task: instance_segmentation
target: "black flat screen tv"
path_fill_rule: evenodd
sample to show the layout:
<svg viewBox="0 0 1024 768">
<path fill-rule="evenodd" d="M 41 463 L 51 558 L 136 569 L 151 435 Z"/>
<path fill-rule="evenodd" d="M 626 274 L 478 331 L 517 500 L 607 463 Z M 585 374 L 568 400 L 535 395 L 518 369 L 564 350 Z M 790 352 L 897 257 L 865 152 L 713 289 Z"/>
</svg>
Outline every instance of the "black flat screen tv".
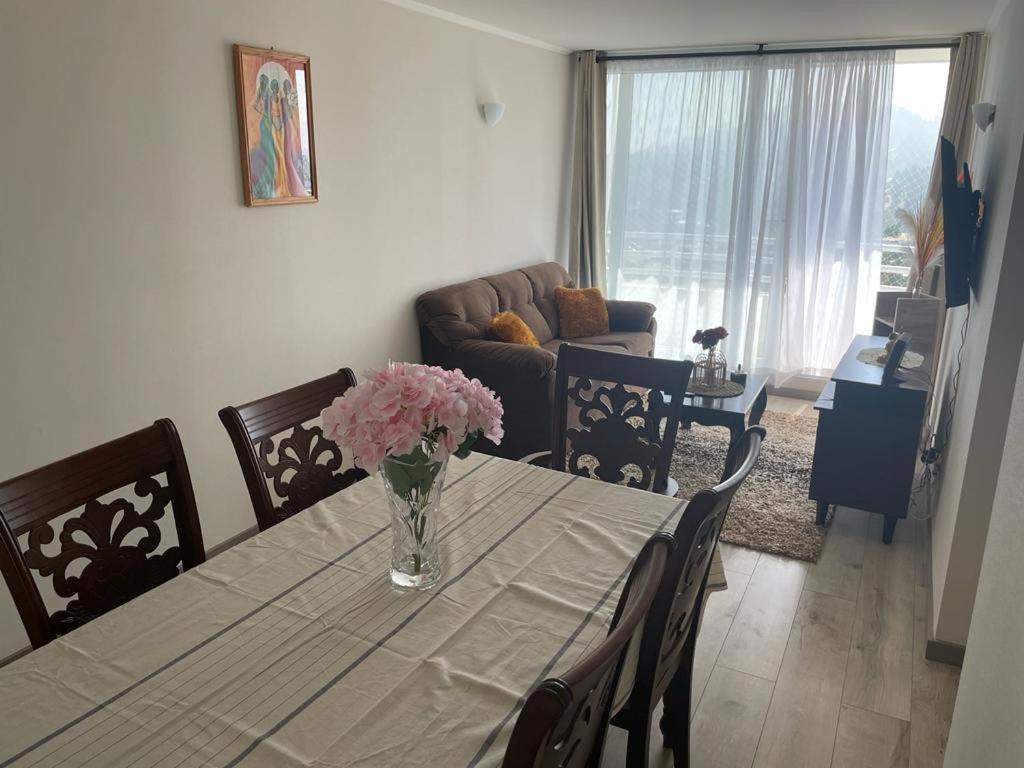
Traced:
<svg viewBox="0 0 1024 768">
<path fill-rule="evenodd" d="M 972 189 L 970 174 L 966 163 L 963 164 L 963 175 L 959 178 L 956 166 L 956 153 L 954 145 L 943 136 L 940 141 L 944 235 L 945 302 L 948 308 L 967 304 L 970 298 L 971 278 L 973 270 L 974 245 L 978 228 L 978 222 L 980 194 Z"/>
</svg>

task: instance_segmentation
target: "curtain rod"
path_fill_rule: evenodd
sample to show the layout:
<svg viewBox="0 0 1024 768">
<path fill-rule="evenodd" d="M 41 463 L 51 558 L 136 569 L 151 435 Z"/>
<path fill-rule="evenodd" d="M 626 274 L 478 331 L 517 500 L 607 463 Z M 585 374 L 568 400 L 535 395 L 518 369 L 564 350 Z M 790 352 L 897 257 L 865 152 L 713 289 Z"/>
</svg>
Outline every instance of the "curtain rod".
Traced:
<svg viewBox="0 0 1024 768">
<path fill-rule="evenodd" d="M 702 58 L 810 53 L 822 53 L 893 50 L 912 50 L 946 48 L 956 50 L 960 44 L 956 41 L 946 39 L 930 42 L 900 42 L 858 45 L 854 43 L 844 45 L 768 48 L 769 43 L 751 44 L 751 50 L 728 49 L 719 51 L 709 49 L 671 52 L 667 51 L 655 51 L 644 53 L 601 53 L 596 57 L 599 62 Z"/>
</svg>

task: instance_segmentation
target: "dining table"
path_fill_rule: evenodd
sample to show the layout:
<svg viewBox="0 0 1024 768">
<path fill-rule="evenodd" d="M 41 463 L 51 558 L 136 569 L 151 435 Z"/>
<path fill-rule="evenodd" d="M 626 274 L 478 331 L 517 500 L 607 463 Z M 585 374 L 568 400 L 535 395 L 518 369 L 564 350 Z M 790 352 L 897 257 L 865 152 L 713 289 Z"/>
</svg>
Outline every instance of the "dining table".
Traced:
<svg viewBox="0 0 1024 768">
<path fill-rule="evenodd" d="M 526 694 L 543 679 L 566 671 L 604 635 L 634 556 L 655 531 L 673 529 L 686 501 L 481 454 L 464 459 L 451 461 L 439 513 L 438 538 L 443 570 L 440 582 L 428 591 L 397 591 L 390 583 L 391 517 L 381 480 L 371 477 L 234 546 L 159 587 L 0 669 L 0 767 L 111 766 L 182 768 L 186 766 L 456 768 L 499 765 Z"/>
</svg>

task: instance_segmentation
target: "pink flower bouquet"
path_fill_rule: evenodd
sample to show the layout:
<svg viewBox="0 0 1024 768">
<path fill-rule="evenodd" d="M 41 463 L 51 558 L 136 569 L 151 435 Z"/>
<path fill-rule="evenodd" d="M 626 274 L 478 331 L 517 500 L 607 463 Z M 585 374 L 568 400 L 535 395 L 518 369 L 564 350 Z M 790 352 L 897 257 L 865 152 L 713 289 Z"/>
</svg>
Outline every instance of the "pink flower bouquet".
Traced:
<svg viewBox="0 0 1024 768">
<path fill-rule="evenodd" d="M 407 457 L 421 449 L 428 460 L 441 462 L 453 455 L 464 459 L 476 439 L 481 435 L 499 444 L 503 434 L 501 423 L 503 411 L 499 398 L 476 379 L 469 379 L 459 370 L 449 371 L 438 367 L 404 363 L 389 363 L 388 367 L 368 372 L 365 380 L 345 393 L 321 413 L 325 437 L 353 451 L 355 463 L 372 474 L 376 473 L 384 457 Z"/>
<path fill-rule="evenodd" d="M 436 538 L 436 519 L 448 458 L 453 455 L 465 459 L 477 437 L 483 436 L 498 444 L 503 436 L 501 421 L 503 409 L 496 395 L 477 380 L 467 378 L 461 371 L 404 363 L 390 363 L 386 368 L 368 372 L 366 380 L 346 392 L 322 412 L 324 436 L 353 451 L 355 464 L 371 473 L 381 472 L 392 515 L 392 581 L 399 589 L 424 589 L 438 582 L 441 570 Z"/>
</svg>

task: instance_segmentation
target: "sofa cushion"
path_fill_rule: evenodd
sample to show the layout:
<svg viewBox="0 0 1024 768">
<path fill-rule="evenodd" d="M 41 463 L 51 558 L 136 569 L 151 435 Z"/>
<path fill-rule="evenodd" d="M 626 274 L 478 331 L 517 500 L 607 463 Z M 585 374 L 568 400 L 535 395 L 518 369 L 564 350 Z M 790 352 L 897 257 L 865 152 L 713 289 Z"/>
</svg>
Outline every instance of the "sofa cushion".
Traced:
<svg viewBox="0 0 1024 768">
<path fill-rule="evenodd" d="M 543 348 L 557 354 L 559 346 L 563 343 L 610 351 L 622 351 L 637 355 L 648 355 L 653 350 L 654 339 L 650 333 L 640 331 L 636 332 L 613 332 L 598 336 L 571 338 L 573 339 L 556 338 L 542 345 Z"/>
<path fill-rule="evenodd" d="M 490 284 L 497 294 L 499 311 L 513 311 L 524 321 L 542 344 L 554 337 L 557 326 L 552 327 L 534 304 L 534 293 L 532 283 L 520 269 L 482 278 Z"/>
<path fill-rule="evenodd" d="M 603 335 L 609 332 L 609 317 L 604 298 L 598 288 L 575 289 L 573 288 L 559 287 L 554 290 L 559 313 L 559 336 L 566 338 Z"/>
<path fill-rule="evenodd" d="M 428 328 L 441 343 L 449 347 L 467 339 L 482 339 L 486 337 L 486 327 L 490 320 L 499 310 L 498 296 L 494 288 L 485 280 L 477 279 L 440 288 L 421 295 L 416 302 L 416 310 L 419 324 Z"/>
<path fill-rule="evenodd" d="M 540 346 L 540 342 L 527 324 L 513 311 L 503 311 L 493 317 L 488 326 L 489 333 L 498 340 L 510 343 L 522 344 L 535 347 Z"/>
<path fill-rule="evenodd" d="M 561 344 L 571 344 L 575 346 L 580 346 L 594 350 L 629 354 L 625 346 L 610 344 L 603 345 L 589 344 L 579 344 L 576 339 L 564 339 L 556 338 L 543 345 L 542 348 L 551 352 L 557 357 Z"/>
<path fill-rule="evenodd" d="M 656 308 L 654 304 L 639 301 L 621 300 L 606 300 L 606 307 L 609 314 L 609 327 L 616 331 L 650 331 Z"/>
<path fill-rule="evenodd" d="M 520 271 L 528 278 L 533 290 L 533 303 L 544 318 L 555 336 L 559 327 L 559 320 L 557 307 L 554 297 L 555 288 L 563 286 L 573 287 L 572 281 L 565 269 L 558 262 L 548 262 L 524 268 Z M 543 344 L 551 338 L 541 340 Z"/>
<path fill-rule="evenodd" d="M 529 380 L 545 380 L 554 370 L 556 363 L 556 356 L 544 348 L 487 340 L 468 340 L 459 344 L 455 350 L 467 375 L 478 377 L 486 384 L 493 382 L 495 390 L 511 382 L 515 387 Z"/>
</svg>

